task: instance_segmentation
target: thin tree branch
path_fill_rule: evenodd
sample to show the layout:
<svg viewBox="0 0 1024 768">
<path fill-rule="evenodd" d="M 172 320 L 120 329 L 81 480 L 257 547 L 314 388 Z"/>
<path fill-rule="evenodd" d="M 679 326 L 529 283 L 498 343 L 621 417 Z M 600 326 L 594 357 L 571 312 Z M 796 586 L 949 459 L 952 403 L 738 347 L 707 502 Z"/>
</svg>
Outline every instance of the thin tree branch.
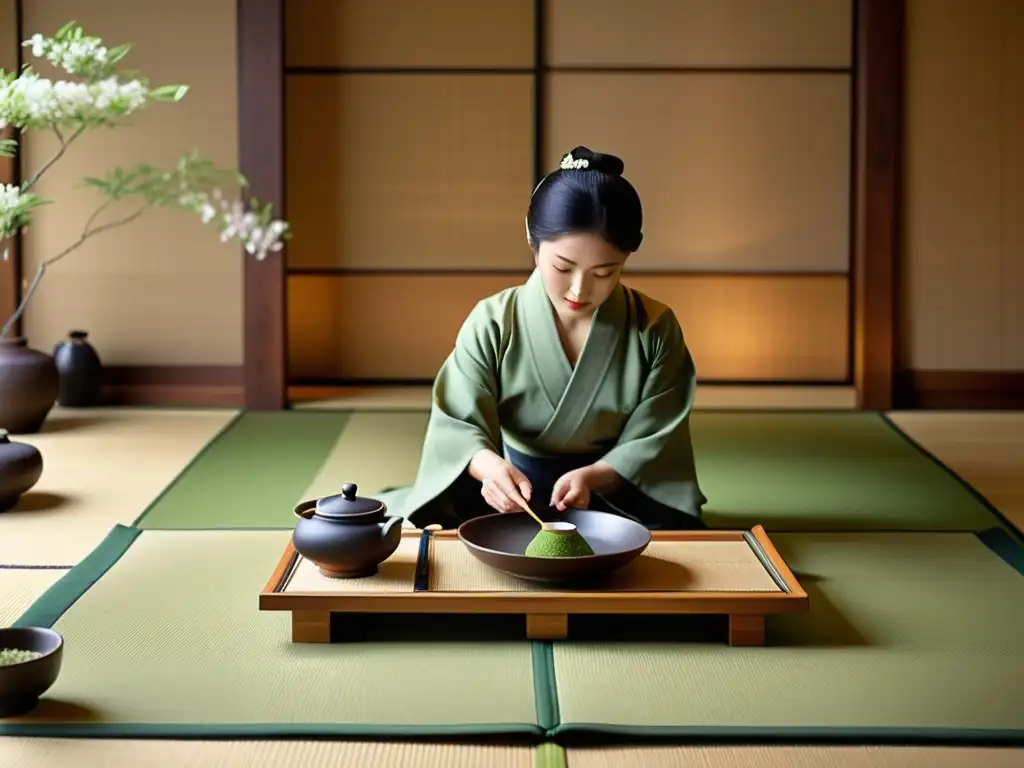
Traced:
<svg viewBox="0 0 1024 768">
<path fill-rule="evenodd" d="M 63 251 L 55 256 L 40 262 L 36 272 L 17 309 L 0 330 L 0 338 L 5 338 L 13 326 L 21 317 L 28 303 L 37 289 L 48 268 L 79 248 L 87 239 L 108 230 L 127 225 L 142 215 L 151 206 L 148 202 L 132 214 L 92 229 L 92 225 L 102 211 L 110 205 L 113 199 L 108 199 L 89 218 L 80 237 Z"/>
<path fill-rule="evenodd" d="M 31 189 L 45 172 L 57 162 L 64 154 L 70 144 L 81 135 L 85 130 L 85 126 L 80 126 L 76 132 L 71 135 L 71 137 L 65 140 L 57 125 L 53 123 L 52 128 L 60 143 L 60 147 L 53 157 L 42 166 L 30 179 L 22 188 L 23 193 Z"/>
</svg>

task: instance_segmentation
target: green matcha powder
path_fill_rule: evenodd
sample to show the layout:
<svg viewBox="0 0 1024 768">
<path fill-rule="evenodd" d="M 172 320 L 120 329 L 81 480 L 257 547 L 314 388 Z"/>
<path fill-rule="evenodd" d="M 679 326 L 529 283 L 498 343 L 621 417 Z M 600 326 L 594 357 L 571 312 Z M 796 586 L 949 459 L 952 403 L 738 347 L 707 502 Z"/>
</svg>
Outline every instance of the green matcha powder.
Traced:
<svg viewBox="0 0 1024 768">
<path fill-rule="evenodd" d="M 567 534 L 547 531 L 540 531 L 525 549 L 525 555 L 532 557 L 562 558 L 594 555 L 593 551 L 583 536 L 576 532 Z"/>
<path fill-rule="evenodd" d="M 39 652 L 20 649 L 15 649 L 5 648 L 0 650 L 0 666 L 8 666 L 28 662 L 42 657 L 44 655 Z"/>
</svg>

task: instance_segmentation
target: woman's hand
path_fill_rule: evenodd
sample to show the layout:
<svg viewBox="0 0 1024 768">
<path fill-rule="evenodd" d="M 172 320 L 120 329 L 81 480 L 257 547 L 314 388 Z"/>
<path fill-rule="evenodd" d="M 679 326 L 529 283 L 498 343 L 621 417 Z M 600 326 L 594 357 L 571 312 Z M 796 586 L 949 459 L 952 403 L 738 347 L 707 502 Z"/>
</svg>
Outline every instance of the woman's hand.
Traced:
<svg viewBox="0 0 1024 768">
<path fill-rule="evenodd" d="M 528 502 L 532 491 L 531 483 L 522 472 L 505 459 L 492 451 L 484 449 L 475 454 L 469 465 L 469 474 L 481 482 L 481 494 L 489 506 L 500 512 L 511 512 L 521 510 L 521 506 L 516 499 Z"/>
<path fill-rule="evenodd" d="M 550 505 L 564 512 L 569 507 L 584 509 L 588 507 L 591 493 L 589 471 L 590 467 L 583 467 L 569 472 L 561 476 L 554 486 Z"/>
<path fill-rule="evenodd" d="M 621 486 L 623 480 L 611 466 L 601 460 L 593 464 L 566 473 L 555 483 L 550 504 L 562 512 L 570 507 L 585 509 L 589 506 L 592 492 L 605 493 L 612 491 Z"/>
</svg>

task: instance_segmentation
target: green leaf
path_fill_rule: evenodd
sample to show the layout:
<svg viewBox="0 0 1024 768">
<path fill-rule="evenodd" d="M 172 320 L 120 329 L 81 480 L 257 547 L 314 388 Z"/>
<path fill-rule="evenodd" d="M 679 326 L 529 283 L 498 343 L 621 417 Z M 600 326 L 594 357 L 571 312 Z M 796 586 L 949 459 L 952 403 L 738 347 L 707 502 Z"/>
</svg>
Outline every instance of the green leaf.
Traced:
<svg viewBox="0 0 1024 768">
<path fill-rule="evenodd" d="M 83 186 L 95 188 L 105 192 L 109 191 L 110 185 L 106 180 L 94 177 L 85 177 L 81 182 Z"/>
<path fill-rule="evenodd" d="M 0 157 L 5 157 L 12 158 L 16 156 L 18 143 L 17 140 L 11 139 L 0 140 Z"/>
<path fill-rule="evenodd" d="M 131 51 L 133 47 L 133 44 L 125 44 L 114 47 L 108 50 L 107 57 L 107 64 L 111 66 L 115 65 Z"/>
<path fill-rule="evenodd" d="M 154 89 L 149 92 L 149 96 L 155 100 L 162 101 L 180 101 L 188 92 L 190 86 L 184 85 L 165 85 Z"/>
<path fill-rule="evenodd" d="M 71 32 L 77 25 L 76 21 L 73 20 L 68 22 L 63 26 L 53 35 L 54 39 L 59 40 Z"/>
</svg>

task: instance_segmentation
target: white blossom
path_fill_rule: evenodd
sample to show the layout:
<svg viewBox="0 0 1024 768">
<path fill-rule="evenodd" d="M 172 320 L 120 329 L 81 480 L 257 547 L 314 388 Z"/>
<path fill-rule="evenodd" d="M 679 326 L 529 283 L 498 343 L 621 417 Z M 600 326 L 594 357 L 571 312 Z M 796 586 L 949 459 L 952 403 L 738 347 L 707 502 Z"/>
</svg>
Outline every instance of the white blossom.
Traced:
<svg viewBox="0 0 1024 768">
<path fill-rule="evenodd" d="M 263 260 L 268 253 L 280 251 L 283 247 L 283 239 L 290 226 L 284 221 L 273 219 L 264 224 L 255 212 L 247 209 L 241 201 L 228 202 L 221 189 L 215 188 L 209 194 L 205 192 L 190 192 L 179 197 L 179 203 L 184 207 L 190 208 L 196 211 L 204 224 L 213 224 L 221 230 L 219 238 L 222 243 L 236 240 L 242 243 L 247 253 L 255 256 L 259 260 Z"/>
<path fill-rule="evenodd" d="M 49 62 L 71 74 L 81 74 L 90 70 L 90 65 L 105 64 L 108 58 L 108 50 L 96 38 L 81 38 L 69 41 L 59 41 L 48 39 L 37 33 L 23 43 L 23 47 L 30 47 L 33 56 L 39 58 L 45 57 Z"/>
<path fill-rule="evenodd" d="M 144 84 L 137 79 L 122 83 L 114 76 L 94 83 L 63 81 L 54 82 L 28 70 L 10 83 L 0 83 L 0 122 L 21 126 L 87 120 L 107 120 L 114 116 L 130 115 L 145 105 L 148 92 Z"/>
<path fill-rule="evenodd" d="M 167 86 L 151 91 L 139 78 L 123 81 L 113 71 L 118 61 L 128 52 L 130 45 L 107 49 L 98 38 L 84 36 L 80 27 L 68 24 L 53 39 L 37 33 L 22 43 L 35 58 L 42 58 L 73 76 L 73 80 L 49 80 L 27 67 L 12 80 L 0 82 L 0 130 L 9 124 L 22 129 L 44 129 L 70 124 L 83 128 L 110 124 L 143 108 L 149 100 L 181 99 L 184 86 Z M 114 196 L 143 179 L 137 191 L 150 205 L 175 205 L 196 212 L 204 224 L 218 228 L 221 242 L 237 241 L 258 260 L 282 249 L 290 225 L 270 217 L 269 208 L 249 209 L 241 200 L 229 201 L 220 188 L 205 192 L 204 163 L 192 158 L 182 161 L 175 171 L 160 172 L 148 166 L 103 179 L 85 179 L 89 185 Z M 13 185 L 0 185 L 0 240 L 28 225 L 30 209 L 48 202 Z"/>
<path fill-rule="evenodd" d="M 0 240 L 8 237 L 16 232 L 19 226 L 19 220 L 23 212 L 23 198 L 20 186 L 13 184 L 0 184 Z"/>
<path fill-rule="evenodd" d="M 0 213 L 4 212 L 17 206 L 21 196 L 21 190 L 20 186 L 12 184 L 0 184 Z"/>
</svg>

